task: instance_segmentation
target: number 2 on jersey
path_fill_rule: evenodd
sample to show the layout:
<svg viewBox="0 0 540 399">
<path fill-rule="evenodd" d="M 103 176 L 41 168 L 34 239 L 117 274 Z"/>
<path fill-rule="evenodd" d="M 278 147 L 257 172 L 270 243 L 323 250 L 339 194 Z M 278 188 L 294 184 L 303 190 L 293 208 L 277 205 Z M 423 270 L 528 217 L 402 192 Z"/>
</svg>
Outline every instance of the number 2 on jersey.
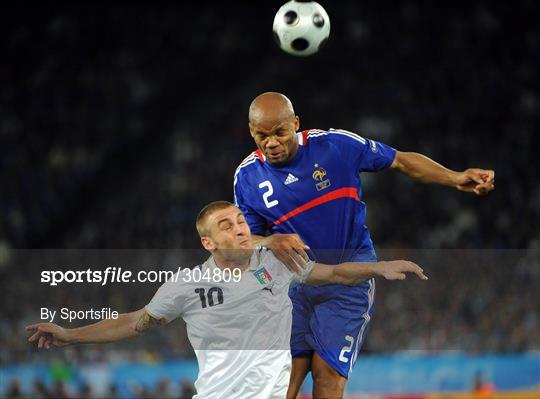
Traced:
<svg viewBox="0 0 540 399">
<path fill-rule="evenodd" d="M 352 336 L 346 335 L 344 340 L 348 341 L 350 345 L 347 346 L 347 345 L 343 347 L 340 353 L 339 360 L 342 362 L 346 363 L 350 360 L 344 355 L 350 353 L 354 344 L 354 339 Z"/>
<path fill-rule="evenodd" d="M 272 185 L 270 181 L 266 180 L 259 184 L 259 188 L 265 188 L 268 190 L 263 193 L 263 199 L 267 208 L 270 208 L 279 204 L 279 201 L 275 199 L 270 201 L 269 202 L 269 198 L 273 193 L 273 189 Z"/>
</svg>

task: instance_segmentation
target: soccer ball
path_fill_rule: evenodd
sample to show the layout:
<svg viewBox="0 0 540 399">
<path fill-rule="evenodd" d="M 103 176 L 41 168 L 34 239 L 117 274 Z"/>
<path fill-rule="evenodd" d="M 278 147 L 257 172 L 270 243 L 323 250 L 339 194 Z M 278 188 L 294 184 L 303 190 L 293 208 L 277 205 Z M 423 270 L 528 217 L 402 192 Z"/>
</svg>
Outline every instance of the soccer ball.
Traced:
<svg viewBox="0 0 540 399">
<path fill-rule="evenodd" d="M 292 0 L 283 5 L 278 11 L 275 16 L 273 24 L 273 31 L 275 39 L 281 49 L 290 54 L 297 56 L 307 56 L 316 53 L 326 42 L 330 33 L 330 20 L 328 15 L 323 7 L 315 1 L 306 1 Z"/>
</svg>

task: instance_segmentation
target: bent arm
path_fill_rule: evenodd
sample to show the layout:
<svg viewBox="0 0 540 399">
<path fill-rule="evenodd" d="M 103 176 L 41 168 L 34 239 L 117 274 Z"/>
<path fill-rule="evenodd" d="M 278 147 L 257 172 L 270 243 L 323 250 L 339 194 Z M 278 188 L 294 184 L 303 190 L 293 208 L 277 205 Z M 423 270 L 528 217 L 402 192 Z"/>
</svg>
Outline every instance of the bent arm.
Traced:
<svg viewBox="0 0 540 399">
<path fill-rule="evenodd" d="M 458 172 L 449 169 L 421 154 L 412 152 L 405 152 L 397 151 L 396 156 L 390 168 L 396 169 L 405 174 L 421 182 L 430 184 L 431 183 L 455 187 L 457 183 Z"/>
<path fill-rule="evenodd" d="M 302 259 L 307 260 L 309 258 L 305 251 L 310 248 L 301 239 L 297 234 L 271 234 L 273 235 L 266 236 L 252 235 L 252 238 L 255 244 L 269 248 L 273 253 L 291 272 L 300 274 L 302 270 L 297 264 L 297 262 L 302 262 Z"/>
<path fill-rule="evenodd" d="M 266 246 L 264 240 L 268 238 L 269 237 L 257 235 L 256 234 L 252 234 L 252 237 L 254 244 L 264 246 Z"/>
</svg>

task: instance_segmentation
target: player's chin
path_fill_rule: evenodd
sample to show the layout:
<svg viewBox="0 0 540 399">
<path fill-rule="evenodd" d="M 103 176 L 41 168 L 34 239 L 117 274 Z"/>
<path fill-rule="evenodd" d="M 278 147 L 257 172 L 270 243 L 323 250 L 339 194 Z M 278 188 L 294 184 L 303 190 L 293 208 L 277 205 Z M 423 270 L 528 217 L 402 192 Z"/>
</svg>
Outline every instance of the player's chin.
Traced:
<svg viewBox="0 0 540 399">
<path fill-rule="evenodd" d="M 241 249 L 247 249 L 251 250 L 254 249 L 253 241 L 249 239 L 250 240 L 245 240 L 239 243 L 240 250 Z"/>
<path fill-rule="evenodd" d="M 286 154 L 284 152 L 277 157 L 267 156 L 267 161 L 274 166 L 281 166 L 285 165 L 288 161 L 288 158 Z"/>
<path fill-rule="evenodd" d="M 250 258 L 253 252 L 253 248 L 237 248 L 233 250 L 231 250 L 230 257 L 235 261 L 239 263 L 243 263 L 244 262 Z"/>
</svg>

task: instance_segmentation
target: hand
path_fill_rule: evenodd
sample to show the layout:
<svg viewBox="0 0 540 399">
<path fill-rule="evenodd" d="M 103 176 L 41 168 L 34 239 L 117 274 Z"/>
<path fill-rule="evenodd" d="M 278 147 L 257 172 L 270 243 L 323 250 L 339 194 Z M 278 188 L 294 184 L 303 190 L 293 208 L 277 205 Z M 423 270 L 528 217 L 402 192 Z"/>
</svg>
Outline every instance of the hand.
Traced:
<svg viewBox="0 0 540 399">
<path fill-rule="evenodd" d="M 486 195 L 495 188 L 495 172 L 492 170 L 487 170 L 472 168 L 457 174 L 455 181 L 457 190 L 467 192 L 473 192 L 477 195 Z"/>
<path fill-rule="evenodd" d="M 71 341 L 68 330 L 53 323 L 37 323 L 26 327 L 26 331 L 36 331 L 33 335 L 28 338 L 29 343 L 38 340 L 38 349 L 44 348 L 49 349 L 51 345 L 60 347 L 68 345 L 72 342 Z"/>
<path fill-rule="evenodd" d="M 308 255 L 306 254 L 305 250 L 309 248 L 300 238 L 297 234 L 276 234 L 269 236 L 259 242 L 263 246 L 269 248 L 274 254 L 287 268 L 287 269 L 293 273 L 302 274 L 302 268 L 309 259 Z"/>
<path fill-rule="evenodd" d="M 379 276 L 383 277 L 387 280 L 404 280 L 406 277 L 406 273 L 413 273 L 417 275 L 420 279 L 424 280 L 428 280 L 428 277 L 424 275 L 422 268 L 416 264 L 412 262 L 403 260 L 398 260 L 394 261 L 388 261 L 380 262 L 376 265 L 375 270 Z"/>
</svg>

